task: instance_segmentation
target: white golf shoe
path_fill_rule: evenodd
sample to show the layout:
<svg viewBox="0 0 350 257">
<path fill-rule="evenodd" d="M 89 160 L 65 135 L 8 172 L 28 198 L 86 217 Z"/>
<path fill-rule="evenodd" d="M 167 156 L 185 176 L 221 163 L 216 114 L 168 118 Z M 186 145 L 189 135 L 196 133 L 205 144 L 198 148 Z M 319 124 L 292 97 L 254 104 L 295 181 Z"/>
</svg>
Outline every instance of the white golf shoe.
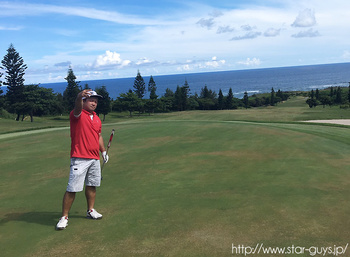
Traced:
<svg viewBox="0 0 350 257">
<path fill-rule="evenodd" d="M 58 222 L 56 226 L 57 231 L 58 230 L 62 230 L 65 229 L 68 225 L 68 217 L 64 216 L 62 216 Z"/>
<path fill-rule="evenodd" d="M 102 218 L 102 214 L 98 213 L 95 209 L 90 209 L 92 210 L 88 210 L 87 213 L 87 218 L 93 219 L 97 220 L 95 219 L 100 219 Z"/>
</svg>

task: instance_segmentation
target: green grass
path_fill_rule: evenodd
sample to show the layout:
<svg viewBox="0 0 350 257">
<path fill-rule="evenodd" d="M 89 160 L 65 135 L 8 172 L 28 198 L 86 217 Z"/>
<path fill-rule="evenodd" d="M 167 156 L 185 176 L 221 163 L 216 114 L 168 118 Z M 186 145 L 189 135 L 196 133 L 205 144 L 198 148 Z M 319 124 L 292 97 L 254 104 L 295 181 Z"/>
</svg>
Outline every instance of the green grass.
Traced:
<svg viewBox="0 0 350 257">
<path fill-rule="evenodd" d="M 348 127 L 327 126 L 312 124 L 294 123 L 304 117 L 330 115 L 331 109 L 310 110 L 298 104 L 297 100 L 272 108 L 209 112 L 189 112 L 164 114 L 147 117 L 109 117 L 102 129 L 106 141 L 112 128 L 117 131 L 109 153 L 110 161 L 104 168 L 104 178 L 98 191 L 96 207 L 104 216 L 103 220 L 95 221 L 84 219 L 86 206 L 84 194 L 78 193 L 71 211 L 68 228 L 63 231 L 54 231 L 61 210 L 61 202 L 68 178 L 70 141 L 68 129 L 0 139 L 1 176 L 0 185 L 0 256 L 232 256 L 231 244 L 253 245 L 263 242 L 265 246 L 330 246 L 347 244 L 350 237 L 348 215 L 350 211 L 350 131 Z M 62 127 L 69 125 L 67 121 L 51 121 Z M 0 128 L 4 133 L 6 124 L 1 121 Z M 49 120 L 40 122 L 46 128 Z"/>
<path fill-rule="evenodd" d="M 248 121 L 281 122 L 302 121 L 314 119 L 314 120 L 325 119 L 350 119 L 350 109 L 340 109 L 339 106 L 327 107 L 318 106 L 311 109 L 305 104 L 306 98 L 302 97 L 294 97 L 289 100 L 274 107 L 264 107 L 245 109 L 214 111 L 195 111 L 196 115 L 195 114 L 196 119 L 232 120 Z M 174 119 L 192 119 L 193 115 L 191 111 L 186 112 L 177 112 L 170 114 L 166 114 L 166 116 L 170 116 Z"/>
</svg>

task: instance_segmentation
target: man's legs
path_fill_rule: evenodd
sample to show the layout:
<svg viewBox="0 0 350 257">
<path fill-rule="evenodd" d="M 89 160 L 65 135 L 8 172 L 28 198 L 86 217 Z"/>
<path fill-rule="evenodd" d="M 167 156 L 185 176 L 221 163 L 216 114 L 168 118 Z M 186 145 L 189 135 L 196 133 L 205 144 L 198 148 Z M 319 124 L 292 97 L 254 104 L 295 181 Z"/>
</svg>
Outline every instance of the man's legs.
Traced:
<svg viewBox="0 0 350 257">
<path fill-rule="evenodd" d="M 68 215 L 75 198 L 75 192 L 70 192 L 66 191 L 63 198 L 62 207 L 62 215 L 56 226 L 57 231 L 58 230 L 62 230 L 65 229 L 68 225 Z"/>
<path fill-rule="evenodd" d="M 96 195 L 96 186 L 99 186 L 101 181 L 100 164 L 99 160 L 92 160 L 75 158 L 71 158 L 70 175 L 67 188 L 63 198 L 62 209 L 62 216 L 55 228 L 61 230 L 66 228 L 68 224 L 68 218 L 69 212 L 73 203 L 75 199 L 76 192 L 79 192 L 83 190 L 84 182 L 86 183 L 85 191 L 85 195 L 87 200 L 87 209 L 88 207 L 87 216 L 88 218 L 97 219 L 101 219 L 102 215 L 95 210 L 94 207 Z"/>
<path fill-rule="evenodd" d="M 87 218 L 96 219 L 101 219 L 103 215 L 97 212 L 94 208 L 95 201 L 96 195 L 96 187 L 94 186 L 86 186 L 85 189 L 85 194 L 87 201 L 87 206 L 88 210 L 87 211 Z"/>
<path fill-rule="evenodd" d="M 76 193 L 74 192 L 70 192 L 66 191 L 63 198 L 62 209 L 62 216 L 64 216 L 68 217 L 69 212 L 73 203 L 74 202 Z"/>
<path fill-rule="evenodd" d="M 96 187 L 94 186 L 86 186 L 85 189 L 85 194 L 87 202 L 87 209 L 90 210 L 94 209 L 94 205 L 96 196 Z"/>
<path fill-rule="evenodd" d="M 70 192 L 66 191 L 64 195 L 62 207 L 62 216 L 64 216 L 68 217 L 69 212 L 73 203 L 74 202 L 76 193 L 74 192 Z M 96 195 L 96 187 L 92 186 L 86 186 L 85 190 L 85 194 L 87 201 L 87 206 L 88 210 L 90 210 L 94 208 L 94 206 Z"/>
</svg>

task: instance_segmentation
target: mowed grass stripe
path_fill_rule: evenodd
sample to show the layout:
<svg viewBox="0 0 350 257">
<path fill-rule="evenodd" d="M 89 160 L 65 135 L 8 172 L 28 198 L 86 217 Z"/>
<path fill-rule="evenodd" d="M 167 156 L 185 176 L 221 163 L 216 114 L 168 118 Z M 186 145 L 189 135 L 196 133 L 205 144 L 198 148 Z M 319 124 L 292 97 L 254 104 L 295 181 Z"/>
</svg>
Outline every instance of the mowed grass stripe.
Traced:
<svg viewBox="0 0 350 257">
<path fill-rule="evenodd" d="M 67 182 L 69 163 L 69 130 L 56 131 L 54 136 L 50 133 L 35 134 L 1 141 L 0 153 L 2 157 L 0 205 L 0 240 L 5 256 L 55 256 L 59 255 L 84 256 L 226 256 L 231 255 L 231 244 L 251 244 L 262 243 L 273 246 L 306 245 L 319 245 L 346 244 L 349 237 L 347 214 L 350 210 L 349 203 L 349 144 L 340 143 L 340 138 L 349 139 L 349 129 L 317 125 L 228 122 L 163 121 L 157 122 L 118 123 L 104 126 L 104 137 L 108 138 L 111 127 L 117 130 L 110 151 L 110 162 L 105 165 L 102 187 L 98 189 L 97 207 L 104 215 L 103 221 L 84 220 L 85 204 L 83 193 L 79 194 L 73 206 L 67 231 L 55 232 L 54 227 L 60 214 L 61 199 Z M 57 242 L 64 242 L 64 248 Z M 337 135 L 333 140 L 332 133 Z"/>
</svg>

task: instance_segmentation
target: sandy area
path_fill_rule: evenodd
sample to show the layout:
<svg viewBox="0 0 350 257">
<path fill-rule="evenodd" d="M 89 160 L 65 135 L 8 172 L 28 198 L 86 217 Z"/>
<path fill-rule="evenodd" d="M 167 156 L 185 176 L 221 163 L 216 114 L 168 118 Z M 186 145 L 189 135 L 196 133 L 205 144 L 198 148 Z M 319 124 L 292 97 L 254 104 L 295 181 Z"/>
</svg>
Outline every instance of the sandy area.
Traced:
<svg viewBox="0 0 350 257">
<path fill-rule="evenodd" d="M 350 126 L 350 119 L 335 119 L 331 120 L 309 120 L 304 122 L 322 123 L 326 123 L 337 124 L 346 125 Z"/>
</svg>

